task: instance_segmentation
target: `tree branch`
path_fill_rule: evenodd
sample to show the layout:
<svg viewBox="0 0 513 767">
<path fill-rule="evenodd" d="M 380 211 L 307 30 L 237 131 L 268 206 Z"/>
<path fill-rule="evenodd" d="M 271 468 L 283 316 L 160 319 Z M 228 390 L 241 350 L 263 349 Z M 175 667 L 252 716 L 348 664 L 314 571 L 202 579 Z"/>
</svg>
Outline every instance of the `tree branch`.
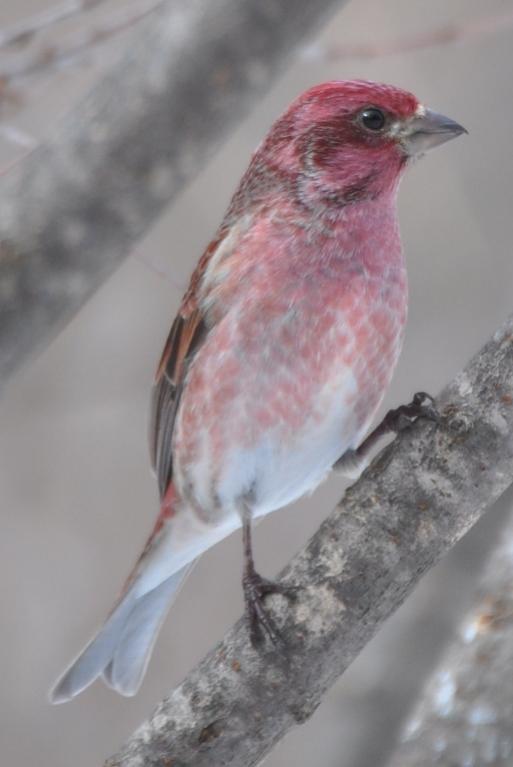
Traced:
<svg viewBox="0 0 513 767">
<path fill-rule="evenodd" d="M 468 765 L 512 765 L 513 745 L 511 725 L 513 717 L 513 521 L 512 517 L 495 552 L 491 557 L 480 586 L 476 605 L 467 617 L 424 692 L 420 702 L 406 726 L 402 741 L 388 767 L 415 767 L 435 764 Z"/>
<path fill-rule="evenodd" d="M 229 126 L 234 126 L 276 75 L 298 44 L 311 35 L 327 14 L 345 0 L 233 0 L 173 0 L 139 24 L 128 41 L 125 56 L 75 109 L 63 120 L 50 139 L 0 178 L 0 383 L 30 355 L 47 343 L 117 266 L 158 215 L 196 173 Z"/>
<path fill-rule="evenodd" d="M 66 0 L 62 4 L 46 9 L 41 12 L 8 27 L 0 30 L 0 49 L 15 46 L 22 46 L 30 42 L 35 35 L 40 32 L 56 25 L 72 17 L 92 10 L 107 0 Z"/>
<path fill-rule="evenodd" d="M 281 626 L 285 643 L 283 651 L 255 652 L 249 645 L 245 624 L 241 619 L 136 733 L 116 756 L 107 761 L 108 767 L 174 767 L 224 765 L 247 767 L 258 764 L 294 724 L 303 722 L 312 714 L 326 691 L 385 620 L 400 605 L 421 577 L 477 520 L 513 480 L 513 316 L 442 393 L 438 401 L 443 417 L 442 424 L 418 423 L 387 447 L 355 484 L 302 551 L 282 572 L 283 579 L 300 587 L 297 603 L 289 606 L 276 596 L 270 601 L 277 624 Z"/>
<path fill-rule="evenodd" d="M 302 55 L 306 59 L 312 61 L 334 61 L 350 58 L 366 59 L 410 53 L 432 47 L 479 42 L 487 37 L 503 31 L 513 24 L 513 12 L 509 11 L 505 13 L 491 14 L 480 18 L 465 19 L 435 27 L 393 40 L 375 40 L 364 42 L 324 45 L 315 42 L 305 48 Z"/>
<path fill-rule="evenodd" d="M 0 80 L 5 88 L 12 88 L 18 81 L 40 76 L 75 61 L 98 45 L 104 44 L 112 38 L 134 26 L 144 18 L 153 13 L 164 0 L 148 0 L 144 4 L 138 0 L 130 5 L 117 9 L 116 13 L 108 15 L 88 27 L 83 24 L 70 35 L 53 42 L 44 41 L 38 45 L 34 45 L 5 60 L 0 59 Z M 97 5 L 105 0 L 94 0 Z"/>
</svg>

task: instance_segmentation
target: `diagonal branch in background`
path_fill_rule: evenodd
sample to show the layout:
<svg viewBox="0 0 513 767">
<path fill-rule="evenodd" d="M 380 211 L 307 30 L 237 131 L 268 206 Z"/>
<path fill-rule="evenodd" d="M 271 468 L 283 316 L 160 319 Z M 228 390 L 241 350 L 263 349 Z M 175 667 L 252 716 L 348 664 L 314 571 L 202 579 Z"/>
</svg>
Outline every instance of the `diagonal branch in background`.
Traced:
<svg viewBox="0 0 513 767">
<path fill-rule="evenodd" d="M 153 0 L 143 3 L 139 1 L 124 7 L 111 16 L 107 16 L 87 28 L 82 25 L 67 39 L 31 46 L 14 57 L 10 55 L 5 62 L 0 57 L 0 79 L 5 89 L 9 87 L 12 91 L 15 83 L 35 76 L 39 77 L 50 71 L 77 61 L 86 53 L 139 23 L 144 18 L 152 13 L 163 4 L 163 0 Z"/>
<path fill-rule="evenodd" d="M 0 29 L 0 49 L 15 46 L 21 46 L 27 44 L 37 33 L 54 26 L 77 15 L 82 14 L 95 8 L 107 0 L 66 0 L 63 4 L 46 9 L 39 13 L 4 29 Z"/>
<path fill-rule="evenodd" d="M 328 11 L 340 8 L 344 0 L 234 0 L 177 0 L 165 3 L 139 25 L 127 42 L 126 55 L 62 122 L 49 140 L 0 177 L 0 383 L 4 382 L 26 359 L 47 344 L 130 251 L 158 215 L 203 166 L 224 133 L 244 115 L 296 49 L 326 18 Z"/>
<path fill-rule="evenodd" d="M 414 767 L 438 764 L 511 766 L 513 755 L 512 722 L 513 714 L 513 515 L 496 550 L 491 557 L 480 586 L 476 606 L 467 616 L 458 635 L 453 641 L 425 690 L 419 703 L 407 724 L 402 740 L 388 767 Z"/>
<path fill-rule="evenodd" d="M 335 43 L 326 45 L 314 43 L 303 50 L 303 57 L 311 61 L 327 61 L 354 58 L 366 59 L 410 53 L 431 47 L 480 42 L 487 37 L 501 32 L 513 24 L 513 12 L 510 11 L 502 14 L 492 14 L 474 19 L 465 19 L 418 32 L 400 39 L 339 44 Z"/>
<path fill-rule="evenodd" d="M 244 621 L 239 621 L 219 644 L 160 705 L 116 756 L 107 761 L 108 767 L 173 767 L 250 766 L 258 764 L 291 727 L 308 719 L 327 690 L 379 628 L 380 624 L 400 605 L 422 576 L 477 520 L 513 481 L 513 315 L 489 342 L 442 393 L 438 401 L 443 417 L 441 426 L 419 422 L 387 447 L 346 495 L 303 550 L 282 572 L 283 579 L 300 587 L 296 605 L 283 604 L 279 597 L 273 597 L 274 617 L 282 629 L 285 645 L 283 651 L 256 652 L 250 647 Z"/>
</svg>

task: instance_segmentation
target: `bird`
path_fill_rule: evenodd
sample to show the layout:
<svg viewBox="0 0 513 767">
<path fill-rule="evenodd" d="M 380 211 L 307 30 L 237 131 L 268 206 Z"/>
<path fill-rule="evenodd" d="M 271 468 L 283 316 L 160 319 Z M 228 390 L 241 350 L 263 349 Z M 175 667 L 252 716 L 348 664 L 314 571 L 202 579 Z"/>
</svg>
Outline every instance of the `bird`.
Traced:
<svg viewBox="0 0 513 767">
<path fill-rule="evenodd" d="M 323 82 L 303 92 L 275 122 L 253 155 L 216 233 L 197 264 L 166 341 L 153 387 L 150 423 L 150 452 L 160 494 L 160 511 L 153 530 L 119 598 L 100 630 L 60 677 L 49 696 L 54 704 L 74 698 L 98 678 L 120 694 L 131 697 L 139 689 L 159 630 L 180 587 L 198 556 L 237 529 L 242 528 L 244 560 L 242 581 L 250 639 L 254 646 L 280 639 L 264 601 L 267 594 L 277 592 L 296 599 L 290 588 L 262 577 L 254 566 L 251 525 L 258 519 L 315 490 L 334 466 L 357 475 L 365 464 L 367 449 L 385 429 L 393 428 L 390 418 L 365 439 L 394 372 L 403 340 L 408 304 L 407 274 L 400 237 L 396 204 L 399 182 L 413 159 L 467 131 L 457 122 L 423 106 L 412 93 L 390 85 L 361 80 Z M 419 394 L 410 405 L 397 409 L 394 415 L 422 415 L 427 395 Z"/>
</svg>

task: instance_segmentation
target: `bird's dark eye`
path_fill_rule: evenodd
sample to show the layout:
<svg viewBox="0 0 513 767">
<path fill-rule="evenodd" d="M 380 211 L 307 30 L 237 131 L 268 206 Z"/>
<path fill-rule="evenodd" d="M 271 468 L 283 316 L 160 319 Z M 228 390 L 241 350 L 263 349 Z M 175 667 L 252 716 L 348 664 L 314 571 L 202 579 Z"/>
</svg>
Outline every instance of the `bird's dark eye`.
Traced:
<svg viewBox="0 0 513 767">
<path fill-rule="evenodd" d="M 366 129 L 373 131 L 380 131 L 384 126 L 386 121 L 384 113 L 379 109 L 374 107 L 370 107 L 363 110 L 360 115 L 361 122 Z"/>
</svg>

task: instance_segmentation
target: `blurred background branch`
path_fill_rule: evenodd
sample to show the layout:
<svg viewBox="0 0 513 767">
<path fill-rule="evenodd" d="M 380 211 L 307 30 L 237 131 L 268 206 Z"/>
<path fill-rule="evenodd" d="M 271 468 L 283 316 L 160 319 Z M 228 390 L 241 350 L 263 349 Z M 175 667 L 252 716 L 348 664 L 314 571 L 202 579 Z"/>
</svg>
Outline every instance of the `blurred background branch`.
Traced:
<svg viewBox="0 0 513 767">
<path fill-rule="evenodd" d="M 304 722 L 319 705 L 321 698 L 384 621 L 404 600 L 424 573 L 477 521 L 513 481 L 513 315 L 443 392 L 437 402 L 443 417 L 442 425 L 418 423 L 383 451 L 343 499 L 309 542 L 282 572 L 284 580 L 300 587 L 297 603 L 290 605 L 273 599 L 285 641 L 284 649 L 256 652 L 248 644 L 246 628 L 242 619 L 170 695 L 117 755 L 107 762 L 108 767 L 156 767 L 161 764 L 256 766 L 293 725 Z"/>
<path fill-rule="evenodd" d="M 96 46 L 108 41 L 113 37 L 133 26 L 162 5 L 165 0 L 137 0 L 131 3 L 126 3 L 114 13 L 105 14 L 100 22 L 82 25 L 75 33 L 49 43 L 40 43 L 33 45 L 22 44 L 22 40 L 31 41 L 41 31 L 53 26 L 59 22 L 97 7 L 106 0 L 86 0 L 54 9 L 54 13 L 42 14 L 11 30 L 6 30 L 4 34 L 7 40 L 14 38 L 19 41 L 16 47 L 16 53 L 0 59 L 0 80 L 4 86 L 13 90 L 18 82 L 23 79 L 38 77 L 52 70 L 56 70 L 77 60 Z M 0 49 L 3 42 L 0 31 Z"/>
<path fill-rule="evenodd" d="M 457 635 L 450 644 L 441 662 L 427 684 L 419 702 L 408 719 L 399 747 L 390 762 L 389 767 L 418 767 L 422 765 L 479 765 L 492 764 L 498 767 L 511 765 L 513 756 L 513 588 L 513 515 L 501 536 L 501 541 L 492 555 L 476 595 L 476 603 L 464 620 Z"/>
<path fill-rule="evenodd" d="M 70 0 L 0 30 L 0 81 L 4 89 L 0 93 L 0 101 L 21 81 L 27 78 L 35 78 L 78 61 L 93 48 L 104 43 L 135 24 L 162 4 L 165 0 L 131 0 L 112 10 L 108 0 Z M 513 11 L 494 13 L 437 26 L 405 37 L 388 40 L 372 39 L 346 44 L 323 44 L 318 42 L 306 43 L 301 56 L 307 60 L 327 61 L 354 58 L 372 58 L 409 53 L 436 46 L 478 42 L 513 25 Z M 83 17 L 80 27 L 48 42 L 41 33 L 51 31 L 77 16 Z M 91 12 L 102 6 L 107 6 L 103 14 L 94 16 Z"/>
<path fill-rule="evenodd" d="M 237 0 L 185 0 L 164 3 L 134 29 L 125 54 L 90 94 L 62 120 L 49 139 L 0 176 L 0 385 L 31 355 L 48 343 L 129 252 L 151 223 L 201 167 L 228 128 L 233 127 L 272 80 L 296 48 L 325 19 L 328 11 L 341 6 L 341 0 L 247 0 L 243 4 Z"/>
<path fill-rule="evenodd" d="M 342 45 L 338 44 L 324 45 L 314 42 L 304 50 L 304 55 L 307 59 L 323 61 L 357 58 L 362 59 L 404 54 L 419 51 L 426 48 L 446 45 L 478 42 L 491 35 L 504 30 L 513 25 L 513 10 L 505 13 L 490 14 L 476 18 L 465 19 L 423 30 L 420 32 L 399 38 L 388 40 L 375 39 Z"/>
<path fill-rule="evenodd" d="M 37 33 L 72 17 L 86 12 L 102 4 L 105 0 L 69 0 L 62 4 L 51 7 L 40 13 L 18 22 L 0 31 L 0 49 L 15 46 L 25 45 L 31 41 Z"/>
</svg>

